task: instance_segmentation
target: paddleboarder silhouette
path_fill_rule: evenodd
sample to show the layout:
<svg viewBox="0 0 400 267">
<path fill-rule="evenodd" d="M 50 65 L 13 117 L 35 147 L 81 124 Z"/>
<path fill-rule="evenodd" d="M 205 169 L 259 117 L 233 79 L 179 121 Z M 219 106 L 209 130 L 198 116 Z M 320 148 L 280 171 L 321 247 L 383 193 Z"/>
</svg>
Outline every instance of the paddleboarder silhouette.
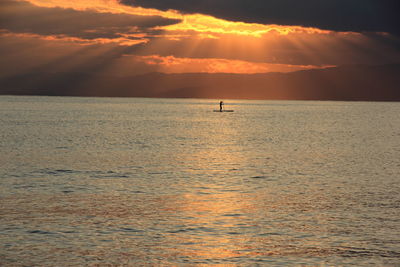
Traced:
<svg viewBox="0 0 400 267">
<path fill-rule="evenodd" d="M 220 112 L 224 111 L 223 110 L 224 101 L 223 103 L 223 101 L 220 101 Z"/>
</svg>

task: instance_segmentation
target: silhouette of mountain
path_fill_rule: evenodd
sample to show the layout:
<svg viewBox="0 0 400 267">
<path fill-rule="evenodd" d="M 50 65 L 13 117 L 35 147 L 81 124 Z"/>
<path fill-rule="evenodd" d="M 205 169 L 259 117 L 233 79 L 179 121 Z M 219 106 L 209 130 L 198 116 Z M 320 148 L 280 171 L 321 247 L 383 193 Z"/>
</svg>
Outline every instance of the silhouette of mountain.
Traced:
<svg viewBox="0 0 400 267">
<path fill-rule="evenodd" d="M 154 73 L 132 76 L 118 76 L 102 75 L 91 73 L 30 73 L 0 78 L 0 94 L 23 95 L 89 96 L 130 97 L 157 97 L 239 99 L 271 99 L 304 100 L 343 100 L 366 101 L 400 101 L 400 64 L 374 66 L 358 65 L 345 66 L 323 69 L 317 69 L 286 73 L 244 74 L 230 74 L 190 73 L 176 74 Z"/>
</svg>

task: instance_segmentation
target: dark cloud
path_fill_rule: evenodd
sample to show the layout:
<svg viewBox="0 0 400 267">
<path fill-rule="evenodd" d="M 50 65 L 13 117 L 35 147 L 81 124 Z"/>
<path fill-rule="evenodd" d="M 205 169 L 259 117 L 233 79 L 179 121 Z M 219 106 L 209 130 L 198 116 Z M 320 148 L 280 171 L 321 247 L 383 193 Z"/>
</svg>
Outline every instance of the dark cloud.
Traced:
<svg viewBox="0 0 400 267">
<path fill-rule="evenodd" d="M 400 35 L 399 18 L 400 4 L 400 0 L 249 0 L 200 0 L 196 1 L 178 0 L 122 0 L 123 4 L 157 8 L 163 10 L 174 9 L 189 13 L 198 13 L 209 14 L 221 18 L 237 21 L 253 22 L 269 24 L 292 25 L 299 25 L 324 29 L 339 31 L 374 32 L 387 32 Z"/>
<path fill-rule="evenodd" d="M 61 35 L 86 39 L 105 38 L 119 38 L 121 33 L 132 33 L 144 31 L 149 31 L 152 27 L 161 26 L 177 23 L 179 21 L 153 16 L 141 16 L 122 14 L 99 13 L 92 11 L 79 11 L 71 9 L 51 8 L 38 7 L 26 2 L 20 2 L 5 0 L 0 1 L 0 28 L 15 33 L 30 33 L 42 35 Z"/>
</svg>

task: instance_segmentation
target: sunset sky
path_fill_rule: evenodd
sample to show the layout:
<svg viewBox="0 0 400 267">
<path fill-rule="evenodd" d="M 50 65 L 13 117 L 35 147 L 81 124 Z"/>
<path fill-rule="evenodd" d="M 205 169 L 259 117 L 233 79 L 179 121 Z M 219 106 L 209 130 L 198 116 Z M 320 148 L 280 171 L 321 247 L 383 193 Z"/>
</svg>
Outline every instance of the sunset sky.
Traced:
<svg viewBox="0 0 400 267">
<path fill-rule="evenodd" d="M 365 64 L 376 65 L 400 62 L 400 43 L 397 13 L 399 5 L 397 0 L 306 0 L 302 1 L 288 0 L 210 0 L 191 1 L 183 0 L 34 0 L 25 1 L 2 0 L 0 4 L 0 50 L 2 55 L 0 61 L 1 77 L 20 73 L 47 71 L 58 72 L 92 72 L 101 74 L 132 75 L 150 72 L 178 73 L 191 72 L 220 73 L 250 73 L 287 72 L 352 64 Z"/>
</svg>

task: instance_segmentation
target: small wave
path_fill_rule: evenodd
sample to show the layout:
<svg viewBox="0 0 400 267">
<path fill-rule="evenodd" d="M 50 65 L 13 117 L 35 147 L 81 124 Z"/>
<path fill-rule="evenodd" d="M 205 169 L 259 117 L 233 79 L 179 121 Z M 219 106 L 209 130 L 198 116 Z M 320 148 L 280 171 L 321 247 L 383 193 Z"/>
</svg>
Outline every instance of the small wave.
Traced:
<svg viewBox="0 0 400 267">
<path fill-rule="evenodd" d="M 253 176 L 250 178 L 257 179 L 265 179 L 269 177 L 265 176 Z"/>
<path fill-rule="evenodd" d="M 239 217 L 243 215 L 241 214 L 225 214 L 222 216 L 229 217 Z"/>
<path fill-rule="evenodd" d="M 136 229 L 127 227 L 120 228 L 121 231 L 126 232 L 130 232 L 134 233 L 143 232 L 143 230 Z"/>
<path fill-rule="evenodd" d="M 132 173 L 123 172 L 121 173 L 112 171 L 102 172 L 97 171 L 90 175 L 92 176 L 90 177 L 97 178 L 129 178 L 131 174 Z M 87 173 L 92 173 L 94 172 L 89 172 Z"/>
<path fill-rule="evenodd" d="M 266 233 L 263 233 L 256 235 L 261 237 L 268 236 L 280 236 L 285 234 L 278 232 L 270 232 Z"/>
<path fill-rule="evenodd" d="M 32 185 L 15 185 L 14 188 L 17 189 L 28 189 L 33 188 L 36 186 Z"/>
<path fill-rule="evenodd" d="M 131 173 L 125 172 L 106 171 L 92 170 L 84 170 L 62 169 L 53 169 L 45 168 L 47 169 L 42 169 L 31 173 L 34 175 L 48 175 L 53 176 L 74 175 L 85 175 L 92 178 L 129 178 L 131 175 Z"/>
<path fill-rule="evenodd" d="M 215 229 L 207 227 L 200 227 L 192 228 L 194 227 L 189 227 L 187 228 L 179 229 L 168 231 L 166 232 L 169 233 L 178 233 L 195 232 L 206 232 L 208 233 L 215 232 Z"/>
<path fill-rule="evenodd" d="M 277 179 L 274 177 L 262 175 L 257 175 L 259 176 L 252 176 L 251 179 L 259 180 L 274 181 Z"/>
<path fill-rule="evenodd" d="M 67 231 L 60 231 L 60 233 L 67 234 L 74 234 L 79 232 L 75 231 L 69 230 Z"/>
<path fill-rule="evenodd" d="M 372 257 L 376 256 L 388 258 L 398 258 L 400 257 L 400 253 L 395 251 L 386 250 L 370 249 L 363 248 L 347 247 L 339 247 L 336 249 L 336 253 L 342 256 L 349 257 Z"/>
<path fill-rule="evenodd" d="M 239 235 L 242 233 L 238 232 L 229 232 L 226 234 L 231 235 Z"/>
<path fill-rule="evenodd" d="M 90 177 L 94 178 L 98 178 L 100 179 L 109 178 L 128 178 L 131 176 L 125 175 L 95 175 Z"/>
<path fill-rule="evenodd" d="M 167 231 L 167 233 L 182 233 L 190 231 L 192 229 L 177 229 L 179 230 L 175 230 Z"/>
<path fill-rule="evenodd" d="M 42 234 L 47 235 L 54 234 L 54 233 L 46 231 L 38 230 L 31 230 L 33 231 L 28 231 L 28 233 L 35 234 Z"/>
<path fill-rule="evenodd" d="M 79 171 L 72 170 L 66 169 L 57 169 L 59 170 L 55 170 L 55 172 L 62 173 L 69 173 L 67 174 L 74 173 L 78 173 Z"/>
<path fill-rule="evenodd" d="M 131 193 L 138 194 L 144 194 L 147 192 L 137 190 L 135 191 L 131 191 Z"/>
<path fill-rule="evenodd" d="M 41 169 L 37 171 L 35 171 L 31 174 L 39 175 L 43 175 L 43 174 L 47 175 L 56 176 L 60 176 L 66 174 L 74 174 L 79 173 L 79 171 L 67 169 L 51 169 L 45 168 L 47 169 Z"/>
<path fill-rule="evenodd" d="M 211 195 L 215 193 L 211 192 L 208 192 L 200 191 L 195 193 L 198 195 Z"/>
</svg>

